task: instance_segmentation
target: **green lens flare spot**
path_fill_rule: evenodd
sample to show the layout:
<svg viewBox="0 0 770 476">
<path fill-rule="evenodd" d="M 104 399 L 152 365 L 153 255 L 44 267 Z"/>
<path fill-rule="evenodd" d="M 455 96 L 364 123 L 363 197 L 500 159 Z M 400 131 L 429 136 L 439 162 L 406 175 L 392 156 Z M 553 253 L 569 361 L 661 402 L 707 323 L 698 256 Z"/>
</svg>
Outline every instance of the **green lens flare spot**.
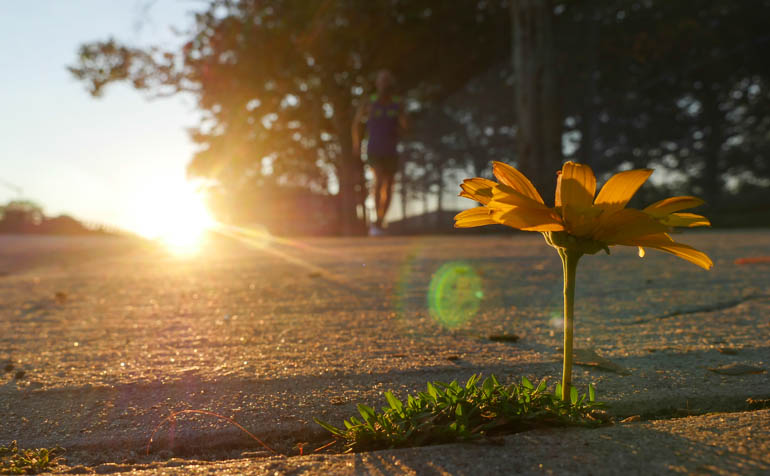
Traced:
<svg viewBox="0 0 770 476">
<path fill-rule="evenodd" d="M 443 265 L 436 271 L 431 280 L 428 295 L 428 308 L 433 319 L 446 328 L 456 328 L 471 320 L 477 313 L 484 295 L 482 287 L 482 280 L 469 264 L 461 262 L 451 262 Z"/>
</svg>

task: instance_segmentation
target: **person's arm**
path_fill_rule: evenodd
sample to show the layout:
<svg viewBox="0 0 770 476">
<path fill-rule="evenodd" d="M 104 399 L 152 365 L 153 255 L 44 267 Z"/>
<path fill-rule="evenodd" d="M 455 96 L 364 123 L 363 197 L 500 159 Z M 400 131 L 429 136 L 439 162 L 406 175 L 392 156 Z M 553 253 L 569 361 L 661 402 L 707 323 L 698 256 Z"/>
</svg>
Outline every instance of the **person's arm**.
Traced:
<svg viewBox="0 0 770 476">
<path fill-rule="evenodd" d="M 405 103 L 401 102 L 399 109 L 398 123 L 401 135 L 403 135 L 407 132 L 408 128 L 408 116 L 405 107 Z"/>
<path fill-rule="evenodd" d="M 364 117 L 366 106 L 366 102 L 362 102 L 357 109 L 354 118 L 352 125 L 351 131 L 352 137 L 352 147 L 354 156 L 360 156 L 361 148 L 361 144 L 362 138 L 360 135 L 360 131 L 361 123 Z"/>
</svg>

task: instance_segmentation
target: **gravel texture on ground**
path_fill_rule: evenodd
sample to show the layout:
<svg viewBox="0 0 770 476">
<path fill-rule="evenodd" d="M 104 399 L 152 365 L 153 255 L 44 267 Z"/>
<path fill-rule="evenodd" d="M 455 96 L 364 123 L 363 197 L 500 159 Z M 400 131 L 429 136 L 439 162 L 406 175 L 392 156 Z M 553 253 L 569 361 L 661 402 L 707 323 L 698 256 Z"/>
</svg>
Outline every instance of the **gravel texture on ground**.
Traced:
<svg viewBox="0 0 770 476">
<path fill-rule="evenodd" d="M 128 239 L 0 236 L 0 443 L 16 439 L 24 447 L 60 445 L 67 448 L 70 465 L 147 463 L 142 450 L 150 434 L 171 412 L 186 409 L 208 410 L 232 417 L 282 453 L 298 454 L 298 443 L 322 444 L 327 435 L 311 421 L 314 415 L 335 424 L 355 412 L 355 403 L 383 406 L 385 389 L 401 396 L 424 388 L 426 380 L 463 380 L 474 373 L 495 373 L 503 380 L 548 378 L 553 385 L 560 377 L 561 265 L 557 255 L 537 234 L 431 237 L 337 238 L 266 241 L 257 234 L 247 242 L 216 241 L 198 258 L 178 257 Z M 708 272 L 677 258 L 652 250 L 641 260 L 631 248 L 612 248 L 612 254 L 583 257 L 578 270 L 575 345 L 587 354 L 595 353 L 626 370 L 621 372 L 590 365 L 575 367 L 574 381 L 581 390 L 593 382 L 611 414 L 622 417 L 640 414 L 644 419 L 747 409 L 746 399 L 770 399 L 770 318 L 770 265 L 763 263 L 736 264 L 736 259 L 765 256 L 770 252 L 770 231 L 707 231 L 681 234 L 677 238 L 711 254 L 716 266 Z M 189 416 L 176 421 L 173 445 L 176 454 L 236 456 L 256 445 L 222 420 Z M 161 458 L 172 445 L 166 426 L 158 432 L 151 459 Z M 518 335 L 517 342 L 491 340 L 490 335 Z M 572 435 L 576 430 L 554 430 L 557 434 Z"/>
</svg>

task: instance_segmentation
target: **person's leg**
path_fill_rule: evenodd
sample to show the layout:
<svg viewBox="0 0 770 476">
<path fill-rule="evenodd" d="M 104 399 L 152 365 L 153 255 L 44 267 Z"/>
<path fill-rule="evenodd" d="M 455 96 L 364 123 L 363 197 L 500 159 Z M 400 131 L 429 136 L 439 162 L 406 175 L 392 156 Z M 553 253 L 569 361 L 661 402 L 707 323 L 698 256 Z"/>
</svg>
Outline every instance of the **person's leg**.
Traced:
<svg viewBox="0 0 770 476">
<path fill-rule="evenodd" d="M 381 180 L 380 200 L 381 210 L 378 214 L 378 218 L 380 222 L 380 226 L 381 228 L 385 216 L 389 208 L 392 199 L 392 195 L 394 180 L 394 174 L 389 172 L 384 173 Z"/>
<path fill-rule="evenodd" d="M 372 172 L 374 177 L 372 191 L 374 196 L 375 208 L 375 216 L 374 225 L 378 227 L 381 225 L 380 218 L 380 206 L 381 200 L 380 187 L 380 183 L 382 174 L 380 168 L 372 165 Z"/>
<path fill-rule="evenodd" d="M 387 157 L 379 158 L 378 156 L 377 160 L 372 160 L 370 163 L 374 177 L 373 189 L 375 205 L 375 214 L 376 214 L 374 226 L 381 229 L 391 201 L 395 174 L 397 170 L 398 160 L 396 157 Z"/>
<path fill-rule="evenodd" d="M 376 217 L 375 224 L 378 228 L 382 228 L 382 226 L 386 209 L 384 209 L 386 198 L 386 194 L 385 190 L 387 174 L 383 167 L 373 167 L 374 179 L 375 211 Z"/>
</svg>

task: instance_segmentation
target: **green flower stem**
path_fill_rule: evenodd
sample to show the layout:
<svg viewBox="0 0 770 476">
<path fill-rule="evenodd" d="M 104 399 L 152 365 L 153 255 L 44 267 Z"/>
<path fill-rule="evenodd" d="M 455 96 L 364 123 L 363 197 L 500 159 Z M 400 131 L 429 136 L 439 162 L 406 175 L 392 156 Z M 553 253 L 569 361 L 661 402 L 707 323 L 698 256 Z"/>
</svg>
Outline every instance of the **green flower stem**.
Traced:
<svg viewBox="0 0 770 476">
<path fill-rule="evenodd" d="M 562 401 L 569 401 L 571 384 L 573 355 L 574 302 L 575 286 L 577 265 L 582 253 L 578 251 L 560 247 L 559 252 L 563 264 L 564 280 L 564 351 L 562 385 Z"/>
</svg>

